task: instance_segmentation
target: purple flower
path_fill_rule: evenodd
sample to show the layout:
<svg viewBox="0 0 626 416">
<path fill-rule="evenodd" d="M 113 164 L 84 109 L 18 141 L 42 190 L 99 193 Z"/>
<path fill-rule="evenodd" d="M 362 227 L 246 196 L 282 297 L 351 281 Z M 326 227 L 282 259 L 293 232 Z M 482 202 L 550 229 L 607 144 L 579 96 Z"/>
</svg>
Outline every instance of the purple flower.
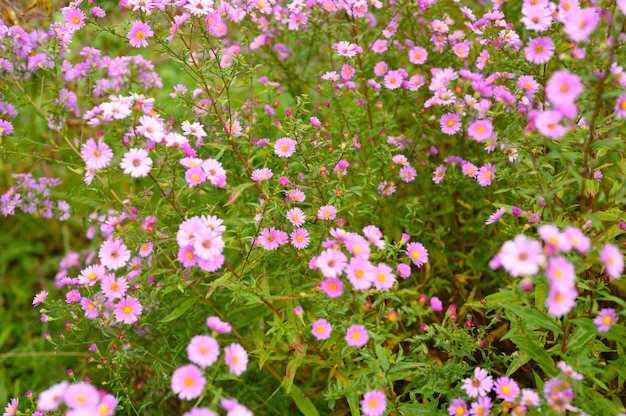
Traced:
<svg viewBox="0 0 626 416">
<path fill-rule="evenodd" d="M 598 332 L 607 332 L 616 321 L 618 320 L 617 315 L 615 310 L 611 308 L 605 308 L 599 311 L 598 316 L 594 319 L 594 323 L 598 326 Z"/>
</svg>

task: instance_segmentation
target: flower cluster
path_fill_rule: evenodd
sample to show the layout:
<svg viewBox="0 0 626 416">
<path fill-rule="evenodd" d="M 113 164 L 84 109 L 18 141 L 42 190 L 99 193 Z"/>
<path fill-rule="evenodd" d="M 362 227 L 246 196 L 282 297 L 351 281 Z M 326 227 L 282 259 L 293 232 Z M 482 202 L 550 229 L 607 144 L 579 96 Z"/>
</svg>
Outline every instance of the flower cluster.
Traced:
<svg viewBox="0 0 626 416">
<path fill-rule="evenodd" d="M 75 416 L 89 414 L 96 414 L 106 416 L 114 415 L 118 402 L 114 396 L 104 391 L 99 390 L 91 384 L 80 382 L 71 384 L 66 381 L 63 381 L 40 393 L 37 402 L 37 408 L 39 412 L 48 412 L 55 411 L 64 405 L 67 409 L 65 413 L 65 416 Z"/>
<path fill-rule="evenodd" d="M 179 227 L 176 237 L 179 246 L 178 259 L 185 268 L 190 268 L 197 265 L 203 270 L 210 272 L 218 270 L 224 263 L 223 249 L 225 245 L 222 236 L 223 233 L 226 229 L 222 220 L 212 215 L 204 216 L 195 216 L 184 221 Z"/>
<path fill-rule="evenodd" d="M 60 185 L 61 181 L 56 178 L 45 177 L 35 178 L 29 173 L 23 174 L 12 174 L 17 183 L 8 189 L 9 190 L 0 196 L 0 212 L 5 216 L 15 215 L 16 210 L 31 214 L 37 213 L 44 218 L 51 218 L 56 217 L 61 221 L 67 220 L 70 216 L 70 206 L 68 202 L 64 200 L 54 198 L 51 193 L 52 189 Z"/>
</svg>

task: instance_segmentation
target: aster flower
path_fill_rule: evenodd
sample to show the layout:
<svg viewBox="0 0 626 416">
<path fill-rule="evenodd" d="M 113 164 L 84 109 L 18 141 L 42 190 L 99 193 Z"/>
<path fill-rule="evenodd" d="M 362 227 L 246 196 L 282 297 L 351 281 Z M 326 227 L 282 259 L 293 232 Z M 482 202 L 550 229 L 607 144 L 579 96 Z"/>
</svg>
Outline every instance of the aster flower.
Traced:
<svg viewBox="0 0 626 416">
<path fill-rule="evenodd" d="M 622 118 L 626 118 L 626 93 L 618 96 L 615 107 L 615 112 L 617 116 L 617 118 L 621 119 Z"/>
<path fill-rule="evenodd" d="M 130 258 L 130 252 L 120 238 L 110 238 L 102 243 L 98 255 L 102 265 L 111 270 L 116 270 L 126 265 L 127 262 Z"/>
<path fill-rule="evenodd" d="M 341 280 L 334 278 L 326 278 L 320 285 L 321 289 L 325 292 L 328 297 L 332 298 L 336 298 L 342 295 L 343 291 L 343 283 Z"/>
<path fill-rule="evenodd" d="M 217 361 L 220 352 L 218 343 L 213 337 L 206 335 L 197 335 L 192 338 L 186 349 L 189 360 L 203 369 L 212 365 Z"/>
<path fill-rule="evenodd" d="M 553 40 L 549 37 L 538 37 L 540 38 L 530 39 L 527 46 L 524 50 L 525 58 L 530 62 L 536 64 L 543 64 L 549 61 L 552 57 L 554 53 L 555 46 Z"/>
<path fill-rule="evenodd" d="M 245 372 L 247 367 L 248 361 L 248 356 L 244 348 L 240 344 L 236 343 L 233 343 L 224 349 L 224 361 L 229 367 L 230 372 L 235 375 L 239 376 Z"/>
<path fill-rule="evenodd" d="M 146 150 L 142 149 L 131 148 L 124 156 L 121 161 L 120 166 L 126 174 L 130 174 L 133 178 L 140 177 L 144 177 L 148 175 L 152 168 L 153 163 Z"/>
<path fill-rule="evenodd" d="M 95 302 L 88 298 L 84 297 L 83 296 L 80 303 L 83 310 L 87 319 L 90 319 L 92 320 L 98 317 L 99 311 L 98 307 L 95 303 Z"/>
<path fill-rule="evenodd" d="M 204 407 L 195 407 L 184 413 L 183 416 L 217 416 L 217 414 L 209 409 Z"/>
<path fill-rule="evenodd" d="M 515 277 L 522 275 L 527 275 L 534 276 L 539 270 L 539 266 L 545 262 L 545 258 L 541 244 L 537 241 L 529 238 L 522 234 L 515 236 L 514 240 L 510 240 L 504 243 L 499 253 L 499 257 L 502 267 Z"/>
<path fill-rule="evenodd" d="M 337 209 L 334 206 L 330 205 L 326 205 L 319 208 L 317 214 L 318 218 L 322 220 L 331 220 L 335 219 L 337 213 Z"/>
<path fill-rule="evenodd" d="M 357 53 L 357 45 L 349 43 L 350 42 L 345 41 L 341 41 L 333 45 L 333 49 L 336 50 L 339 55 L 340 56 L 344 56 L 350 58 L 356 55 Z"/>
<path fill-rule="evenodd" d="M 268 168 L 264 168 L 262 169 L 258 169 L 253 171 L 251 175 L 251 179 L 255 182 L 263 182 L 268 180 L 273 176 L 273 172 Z"/>
<path fill-rule="evenodd" d="M 549 258 L 546 274 L 552 286 L 555 286 L 564 289 L 574 287 L 574 283 L 576 276 L 574 266 L 563 256 Z"/>
<path fill-rule="evenodd" d="M 610 243 L 606 243 L 604 247 L 600 250 L 600 259 L 603 263 L 605 267 L 607 275 L 614 279 L 619 279 L 624 271 L 624 258 L 618 247 Z"/>
<path fill-rule="evenodd" d="M 287 218 L 294 227 L 298 227 L 305 223 L 306 217 L 303 211 L 300 209 L 296 207 L 297 208 L 292 208 L 291 210 L 287 211 L 286 216 Z"/>
<path fill-rule="evenodd" d="M 312 329 L 311 331 L 314 337 L 318 340 L 324 340 L 329 338 L 332 330 L 331 326 L 325 319 L 321 318 L 313 322 Z"/>
<path fill-rule="evenodd" d="M 443 133 L 447 135 L 451 135 L 455 134 L 461 130 L 462 125 L 460 121 L 460 116 L 455 113 L 448 113 L 443 115 L 440 119 L 440 126 Z"/>
<path fill-rule="evenodd" d="M 360 403 L 364 416 L 382 416 L 386 409 L 386 397 L 384 393 L 378 390 L 373 390 L 365 393 Z"/>
<path fill-rule="evenodd" d="M 69 386 L 69 384 L 66 380 L 62 382 L 52 386 L 46 390 L 40 393 L 37 402 L 37 410 L 43 412 L 53 411 L 57 409 L 63 402 L 63 398 L 65 392 Z"/>
<path fill-rule="evenodd" d="M 290 239 L 292 244 L 296 249 L 301 250 L 307 247 L 310 241 L 309 232 L 304 228 L 299 228 L 295 230 L 290 234 Z"/>
<path fill-rule="evenodd" d="M 480 186 L 490 186 L 494 178 L 494 169 L 493 164 L 489 163 L 479 168 L 476 178 Z"/>
<path fill-rule="evenodd" d="M 229 323 L 222 321 L 219 317 L 215 316 L 208 317 L 206 322 L 208 327 L 213 331 L 220 333 L 230 333 L 232 329 L 231 325 Z"/>
<path fill-rule="evenodd" d="M 414 46 L 416 47 L 411 48 L 408 53 L 409 61 L 414 64 L 419 65 L 423 64 L 427 59 L 428 55 L 427 50 L 419 46 Z"/>
<path fill-rule="evenodd" d="M 171 387 L 173 392 L 178 395 L 179 398 L 183 400 L 191 400 L 199 397 L 202 393 L 206 384 L 206 380 L 203 375 L 200 369 L 194 365 L 190 364 L 177 368 L 172 375 Z"/>
<path fill-rule="evenodd" d="M 546 303 L 548 313 L 558 318 L 570 312 L 575 305 L 578 294 L 577 290 L 573 285 L 569 286 L 562 286 L 552 285 Z"/>
<path fill-rule="evenodd" d="M 618 319 L 615 309 L 611 308 L 604 308 L 599 311 L 598 316 L 594 319 L 594 323 L 597 327 L 599 332 L 607 332 L 611 327 Z"/>
<path fill-rule="evenodd" d="M 315 262 L 315 264 L 320 270 L 326 278 L 336 278 L 342 273 L 345 268 L 347 261 L 347 257 L 340 251 L 333 249 L 327 249 L 318 256 Z"/>
<path fill-rule="evenodd" d="M 557 365 L 557 366 L 563 373 L 565 375 L 570 378 L 574 380 L 581 380 L 584 378 L 583 375 L 577 372 L 570 366 L 564 361 L 560 361 Z"/>
<path fill-rule="evenodd" d="M 534 122 L 536 127 L 539 132 L 545 136 L 554 139 L 562 138 L 568 131 L 567 127 L 565 127 L 559 124 L 562 118 L 562 112 L 551 110 L 546 110 L 541 112 L 535 117 Z"/>
<path fill-rule="evenodd" d="M 127 36 L 130 42 L 130 45 L 134 47 L 144 47 L 148 46 L 147 38 L 152 37 L 154 34 L 149 25 L 143 22 L 139 21 L 132 22 L 131 28 Z"/>
<path fill-rule="evenodd" d="M 494 387 L 495 392 L 497 397 L 503 400 L 511 402 L 515 401 L 519 394 L 520 390 L 516 382 L 508 377 L 501 377 L 496 380 Z"/>
<path fill-rule="evenodd" d="M 493 214 L 492 213 L 486 222 L 485 223 L 486 225 L 490 225 L 496 222 L 503 216 L 506 211 L 507 210 L 503 207 L 499 207 Z"/>
<path fill-rule="evenodd" d="M 568 104 L 574 102 L 579 95 L 584 89 L 582 84 L 578 75 L 565 70 L 561 70 L 553 73 L 548 82 L 545 89 L 546 95 L 548 99 L 553 105 L 557 106 L 561 104 Z"/>
<path fill-rule="evenodd" d="M 458 398 L 454 399 L 453 399 L 449 407 L 448 408 L 448 414 L 451 416 L 468 416 L 468 410 L 466 402 L 462 399 Z"/>
<path fill-rule="evenodd" d="M 48 291 L 44 290 L 35 295 L 32 302 L 33 306 L 37 307 L 38 306 L 45 302 L 46 299 L 48 295 Z"/>
<path fill-rule="evenodd" d="M 127 280 L 123 277 L 116 278 L 116 276 L 112 274 L 107 274 L 101 281 L 101 289 L 104 294 L 109 300 L 120 299 L 124 296 L 129 286 Z"/>
<path fill-rule="evenodd" d="M 368 333 L 365 327 L 361 325 L 352 325 L 347 329 L 345 339 L 349 346 L 356 347 L 360 348 L 367 344 L 369 337 Z"/>
<path fill-rule="evenodd" d="M 260 245 L 266 250 L 272 251 L 278 249 L 279 245 L 277 230 L 273 227 L 269 228 L 266 228 L 262 230 L 261 234 L 257 240 Z"/>
<path fill-rule="evenodd" d="M 466 392 L 469 397 L 475 398 L 481 396 L 486 396 L 491 390 L 493 386 L 493 379 L 486 370 L 479 367 L 474 368 L 474 378 L 467 378 L 462 380 L 463 384 L 461 388 Z"/>
<path fill-rule="evenodd" d="M 587 41 L 592 33 L 600 22 L 600 17 L 595 7 L 589 7 L 567 13 L 565 23 L 563 30 L 574 42 L 582 42 Z"/>
<path fill-rule="evenodd" d="M 87 167 L 96 170 L 106 168 L 110 163 L 113 157 L 113 152 L 109 146 L 100 139 L 96 142 L 93 138 L 89 138 L 83 145 L 81 149 L 81 156 Z"/>
<path fill-rule="evenodd" d="M 275 154 L 280 157 L 287 158 L 293 155 L 296 150 L 296 146 L 297 142 L 290 138 L 283 137 L 277 140 L 274 149 Z"/>
<path fill-rule="evenodd" d="M 360 257 L 352 257 L 346 269 L 346 276 L 347 278 L 356 290 L 366 290 L 371 287 L 375 277 L 376 270 L 367 259 Z"/>
<path fill-rule="evenodd" d="M 19 399 L 15 398 L 11 398 L 8 403 L 4 410 L 4 415 L 2 416 L 13 416 L 17 414 L 17 410 L 19 405 Z"/>
<path fill-rule="evenodd" d="M 83 382 L 79 382 L 68 386 L 63 393 L 63 401 L 70 409 L 81 410 L 90 410 L 97 406 L 100 400 L 100 396 L 97 389 L 91 385 Z"/>
<path fill-rule="evenodd" d="M 396 281 L 396 277 L 393 273 L 393 269 L 387 265 L 383 263 L 379 263 L 376 267 L 375 273 L 373 281 L 374 287 L 379 290 L 383 290 L 385 291 L 391 289 Z"/>
<path fill-rule="evenodd" d="M 428 252 L 426 248 L 420 243 L 418 242 L 408 243 L 406 250 L 407 254 L 412 261 L 417 267 L 421 267 L 424 264 L 428 262 Z"/>
<path fill-rule="evenodd" d="M 442 182 L 445 176 L 446 167 L 442 164 L 437 167 L 433 173 L 433 181 L 436 185 Z"/>
<path fill-rule="evenodd" d="M 572 243 L 570 239 L 563 233 L 559 231 L 558 227 L 550 224 L 546 224 L 539 227 L 538 232 L 539 236 L 543 239 L 545 243 L 555 248 L 565 252 L 569 252 L 572 247 Z"/>
<path fill-rule="evenodd" d="M 121 322 L 127 324 L 131 324 L 137 321 L 143 310 L 143 306 L 141 304 L 136 298 L 130 297 L 124 297 L 116 306 L 115 304 L 114 314 L 116 321 Z"/>
</svg>

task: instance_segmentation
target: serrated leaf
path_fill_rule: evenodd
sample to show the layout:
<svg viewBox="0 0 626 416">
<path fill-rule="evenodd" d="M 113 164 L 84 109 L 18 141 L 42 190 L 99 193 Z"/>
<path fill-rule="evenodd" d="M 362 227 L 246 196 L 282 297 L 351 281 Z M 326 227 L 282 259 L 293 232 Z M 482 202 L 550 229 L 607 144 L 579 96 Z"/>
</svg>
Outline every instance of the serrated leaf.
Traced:
<svg viewBox="0 0 626 416">
<path fill-rule="evenodd" d="M 436 402 L 432 402 L 425 404 L 416 403 L 404 404 L 397 407 L 401 415 L 412 416 L 436 416 L 442 413 L 438 410 L 438 406 Z"/>
<path fill-rule="evenodd" d="M 289 394 L 298 408 L 304 416 L 319 416 L 319 413 L 309 398 L 305 396 L 301 389 L 296 385 L 292 385 L 291 390 Z"/>
</svg>

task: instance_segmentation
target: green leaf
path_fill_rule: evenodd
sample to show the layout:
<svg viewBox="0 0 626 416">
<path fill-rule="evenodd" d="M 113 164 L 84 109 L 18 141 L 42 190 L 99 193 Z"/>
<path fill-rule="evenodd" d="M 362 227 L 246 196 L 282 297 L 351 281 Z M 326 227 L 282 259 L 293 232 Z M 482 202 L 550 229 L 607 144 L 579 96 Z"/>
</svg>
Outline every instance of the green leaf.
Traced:
<svg viewBox="0 0 626 416">
<path fill-rule="evenodd" d="M 168 315 L 164 318 L 158 321 L 161 323 L 165 323 L 170 322 L 178 318 L 184 314 L 195 302 L 195 298 L 189 298 L 176 308 Z"/>
<path fill-rule="evenodd" d="M 562 330 L 555 318 L 541 312 L 536 309 L 523 306 L 503 303 L 502 307 L 512 312 L 524 321 L 524 323 L 533 328 L 539 327 L 547 329 L 551 331 L 555 334 L 562 334 Z"/>
<path fill-rule="evenodd" d="M 536 341 L 531 340 L 527 335 L 521 334 L 514 334 L 509 337 L 512 342 L 514 342 L 520 351 L 528 355 L 550 376 L 556 374 L 556 368 L 552 359 L 545 350 L 542 345 L 535 344 Z"/>
<path fill-rule="evenodd" d="M 296 351 L 295 356 L 290 359 L 287 365 L 285 378 L 284 379 L 284 385 L 285 391 L 289 394 L 293 385 L 293 381 L 296 374 L 297 370 L 303 362 L 304 355 Z"/>
<path fill-rule="evenodd" d="M 431 402 L 426 404 L 414 403 L 398 405 L 398 409 L 401 415 L 412 416 L 436 416 L 442 413 L 438 410 L 438 406 L 436 402 Z"/>
<path fill-rule="evenodd" d="M 233 204 L 243 193 L 245 190 L 253 186 L 254 186 L 254 182 L 247 182 L 242 184 L 241 184 L 234 188 L 231 193 L 228 200 L 225 205 L 226 206 Z"/>
<path fill-rule="evenodd" d="M 619 219 L 623 214 L 623 210 L 616 208 L 612 208 L 605 211 L 597 211 L 595 214 L 603 221 L 615 221 Z"/>
<path fill-rule="evenodd" d="M 309 398 L 305 396 L 301 389 L 296 385 L 292 385 L 291 390 L 289 394 L 298 408 L 304 416 L 319 416 L 319 413 Z"/>
<path fill-rule="evenodd" d="M 512 374 L 516 372 L 516 371 L 531 360 L 530 356 L 524 352 L 520 350 L 518 355 L 514 358 L 506 372 L 506 376 L 508 377 Z"/>
</svg>

